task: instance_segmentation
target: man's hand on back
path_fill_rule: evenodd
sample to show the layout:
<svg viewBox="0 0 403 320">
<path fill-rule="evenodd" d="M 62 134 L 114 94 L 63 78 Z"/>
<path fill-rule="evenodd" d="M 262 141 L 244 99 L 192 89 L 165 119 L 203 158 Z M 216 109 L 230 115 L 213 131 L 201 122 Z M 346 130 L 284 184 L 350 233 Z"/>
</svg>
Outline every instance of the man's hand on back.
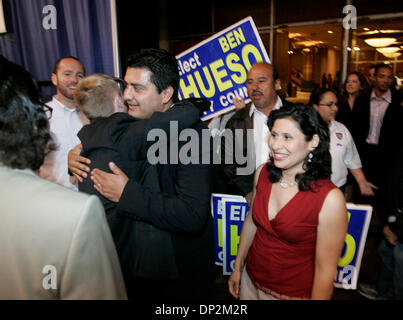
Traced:
<svg viewBox="0 0 403 320">
<path fill-rule="evenodd" d="M 94 169 L 91 173 L 91 179 L 94 183 L 94 187 L 98 192 L 111 201 L 115 202 L 119 202 L 124 189 L 128 181 L 128 178 L 124 172 L 113 163 L 109 163 L 109 167 L 113 173 L 108 173 L 98 169 Z"/>
<path fill-rule="evenodd" d="M 90 160 L 84 157 L 80 156 L 80 154 L 82 150 L 82 145 L 80 144 L 75 147 L 69 151 L 68 156 L 68 168 L 73 175 L 79 182 L 83 182 L 83 178 L 87 178 L 90 168 L 84 164 L 90 164 L 91 162 Z"/>
</svg>

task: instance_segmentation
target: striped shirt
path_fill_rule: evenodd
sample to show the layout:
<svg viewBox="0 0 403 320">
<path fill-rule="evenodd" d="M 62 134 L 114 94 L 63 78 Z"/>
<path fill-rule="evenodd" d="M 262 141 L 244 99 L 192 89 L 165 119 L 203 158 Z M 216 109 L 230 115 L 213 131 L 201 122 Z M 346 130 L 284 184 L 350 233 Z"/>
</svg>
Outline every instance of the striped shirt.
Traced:
<svg viewBox="0 0 403 320">
<path fill-rule="evenodd" d="M 380 131 L 382 126 L 384 116 L 389 105 L 392 101 L 391 92 L 389 88 L 382 97 L 378 98 L 375 94 L 374 90 L 372 91 L 370 101 L 370 125 L 369 134 L 366 140 L 367 143 L 370 144 L 377 145 L 379 140 Z"/>
</svg>

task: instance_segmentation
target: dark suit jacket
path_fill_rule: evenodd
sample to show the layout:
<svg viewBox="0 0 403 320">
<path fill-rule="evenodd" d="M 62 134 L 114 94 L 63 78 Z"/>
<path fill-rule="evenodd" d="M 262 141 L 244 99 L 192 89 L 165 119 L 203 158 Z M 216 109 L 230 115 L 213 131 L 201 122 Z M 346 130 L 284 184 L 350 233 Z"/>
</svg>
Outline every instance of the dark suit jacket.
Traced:
<svg viewBox="0 0 403 320">
<path fill-rule="evenodd" d="M 147 134 L 154 128 L 162 129 L 170 137 L 170 121 L 177 121 L 180 130 L 199 122 L 200 110 L 185 102 L 163 113 L 157 111 L 149 120 L 142 120 L 136 119 L 125 113 L 117 113 L 107 118 L 99 118 L 91 119 L 91 124 L 83 127 L 78 134 L 83 146 L 82 156 L 92 159 L 90 169 L 97 168 L 110 173 L 108 163 L 112 161 L 131 179 L 155 191 L 161 191 L 156 167 L 151 167 L 147 160 L 147 151 L 152 142 L 147 140 Z M 104 197 L 96 191 L 91 180 L 87 178 L 79 186 L 79 190 L 91 194 L 96 194 L 101 200 L 105 208 L 109 225 L 115 242 L 124 276 L 135 276 L 156 279 L 175 279 L 178 274 L 171 237 L 169 233 L 148 222 L 143 221 L 136 217 L 129 217 L 125 214 L 117 215 L 116 204 Z"/>
<path fill-rule="evenodd" d="M 384 116 L 378 143 L 379 152 L 387 151 L 389 157 L 396 153 L 397 149 L 395 145 L 400 140 L 396 140 L 402 137 L 403 130 L 401 130 L 402 122 L 402 113 L 403 107 L 400 105 L 402 101 L 400 94 L 392 90 L 392 103 L 389 104 Z M 368 136 L 370 127 L 370 93 L 365 95 L 357 97 L 352 114 L 352 132 L 353 138 L 361 157 L 365 156 L 365 146 L 367 145 L 366 140 Z"/>
<path fill-rule="evenodd" d="M 161 229 L 168 231 L 172 239 L 175 260 L 178 271 L 178 284 L 180 284 L 181 292 L 172 292 L 172 298 L 183 297 L 189 299 L 199 296 L 208 291 L 214 280 L 214 259 L 215 253 L 212 215 L 210 209 L 211 187 L 211 164 L 202 164 L 203 151 L 211 154 L 211 150 L 202 150 L 201 138 L 203 129 L 209 130 L 200 120 L 193 128 L 198 134 L 199 164 L 192 164 L 172 163 L 157 165 L 161 192 L 154 191 L 132 179 L 128 181 L 117 207 L 119 214 L 123 214 L 138 218 L 154 225 Z M 181 141 L 179 145 L 179 152 L 186 142 Z M 171 150 L 167 150 L 169 155 Z"/>
<path fill-rule="evenodd" d="M 370 94 L 358 97 L 354 106 L 352 116 L 352 135 L 360 156 L 363 166 L 363 170 L 368 180 L 375 184 L 378 188 L 375 199 L 381 220 L 385 220 L 382 216 L 383 209 L 387 204 L 386 184 L 387 170 L 391 163 L 392 159 L 396 158 L 399 154 L 403 138 L 403 132 L 402 128 L 403 122 L 403 108 L 401 105 L 402 99 L 398 92 L 392 91 L 392 100 L 387 109 L 384 116 L 377 147 L 374 147 L 366 143 L 370 127 Z"/>
<path fill-rule="evenodd" d="M 253 186 L 254 172 L 247 175 L 237 175 L 236 169 L 238 168 L 247 166 L 236 163 L 236 158 L 234 154 L 232 164 L 225 164 L 226 153 L 228 153 L 228 149 L 232 150 L 232 152 L 235 152 L 235 145 L 234 143 L 230 149 L 222 140 L 221 147 L 221 167 L 224 174 L 224 179 L 226 179 L 227 190 L 226 193 L 245 196 L 253 190 Z M 236 129 L 243 129 L 243 139 L 242 143 L 243 149 L 243 155 L 247 157 L 247 135 L 246 133 L 248 129 L 253 129 L 253 117 L 249 116 L 251 106 L 250 102 L 246 107 L 236 112 L 228 121 L 225 128 L 230 130 L 234 133 Z M 253 153 L 250 158 L 255 161 L 255 151 L 253 141 L 250 147 Z M 294 104 L 281 98 L 283 106 L 290 106 Z M 255 162 L 252 165 L 255 166 Z"/>
</svg>

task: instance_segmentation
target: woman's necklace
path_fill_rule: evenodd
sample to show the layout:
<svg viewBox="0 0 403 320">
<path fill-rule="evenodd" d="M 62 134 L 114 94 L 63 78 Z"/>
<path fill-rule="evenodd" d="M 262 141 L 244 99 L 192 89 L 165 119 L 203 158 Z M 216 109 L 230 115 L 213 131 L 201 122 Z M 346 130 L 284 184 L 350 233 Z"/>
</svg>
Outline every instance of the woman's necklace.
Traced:
<svg viewBox="0 0 403 320">
<path fill-rule="evenodd" d="M 287 189 L 288 187 L 292 187 L 297 185 L 298 183 L 294 181 L 295 182 L 287 182 L 281 178 L 280 181 L 280 185 L 283 189 Z"/>
</svg>

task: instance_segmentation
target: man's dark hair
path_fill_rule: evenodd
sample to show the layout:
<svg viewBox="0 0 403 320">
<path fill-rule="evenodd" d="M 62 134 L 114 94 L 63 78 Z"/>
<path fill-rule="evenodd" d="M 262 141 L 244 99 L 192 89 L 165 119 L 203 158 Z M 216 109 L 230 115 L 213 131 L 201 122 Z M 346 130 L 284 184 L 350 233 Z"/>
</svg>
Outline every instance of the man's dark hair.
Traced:
<svg viewBox="0 0 403 320">
<path fill-rule="evenodd" d="M 315 189 L 313 184 L 319 180 L 324 178 L 329 179 L 331 175 L 331 156 L 329 150 L 330 139 L 329 130 L 327 125 L 316 110 L 310 106 L 296 105 L 298 106 L 291 106 L 283 107 L 277 110 L 272 111 L 269 116 L 267 125 L 271 131 L 276 120 L 287 118 L 295 122 L 298 126 L 300 130 L 304 135 L 306 141 L 311 141 L 314 135 L 317 134 L 320 140 L 319 144 L 316 149 L 311 152 L 313 156 L 310 160 L 306 159 L 304 164 L 305 172 L 296 176 L 296 181 L 298 181 L 299 190 L 304 191 L 310 190 L 314 191 Z M 279 181 L 282 176 L 282 170 L 276 167 L 272 158 L 268 167 L 270 175 L 270 180 L 274 183 Z"/>
<path fill-rule="evenodd" d="M 23 169 L 28 168 L 34 170 L 38 170 L 42 164 L 45 156 L 47 152 L 54 149 L 49 131 L 49 127 L 47 117 L 45 113 L 46 106 L 42 103 L 37 83 L 30 74 L 21 67 L 0 56 L 0 162 L 9 167 L 16 169 Z"/>
<path fill-rule="evenodd" d="M 274 65 L 272 65 L 273 69 L 273 82 L 274 84 L 276 80 L 280 78 L 278 71 Z"/>
<path fill-rule="evenodd" d="M 138 53 L 134 54 L 129 57 L 127 63 L 127 67 L 146 69 L 150 71 L 151 73 L 150 81 L 156 86 L 159 94 L 170 86 L 174 89 L 172 98 L 173 102 L 177 102 L 179 99 L 178 95 L 179 85 L 179 79 L 180 79 L 177 59 L 173 55 L 162 49 L 143 49 Z"/>
<path fill-rule="evenodd" d="M 387 68 L 391 70 L 391 71 L 393 75 L 393 69 L 390 65 L 382 63 L 376 65 L 374 75 L 376 76 L 379 70 L 379 69 L 383 68 Z"/>
<path fill-rule="evenodd" d="M 53 72 L 51 73 L 57 74 L 58 69 L 60 64 L 62 60 L 67 59 L 71 59 L 75 60 L 80 63 L 83 69 L 85 75 L 85 72 L 86 74 L 85 68 L 82 62 L 77 58 L 73 56 L 65 56 L 67 57 L 63 57 L 57 60 L 55 64 L 54 63 Z"/>
</svg>

